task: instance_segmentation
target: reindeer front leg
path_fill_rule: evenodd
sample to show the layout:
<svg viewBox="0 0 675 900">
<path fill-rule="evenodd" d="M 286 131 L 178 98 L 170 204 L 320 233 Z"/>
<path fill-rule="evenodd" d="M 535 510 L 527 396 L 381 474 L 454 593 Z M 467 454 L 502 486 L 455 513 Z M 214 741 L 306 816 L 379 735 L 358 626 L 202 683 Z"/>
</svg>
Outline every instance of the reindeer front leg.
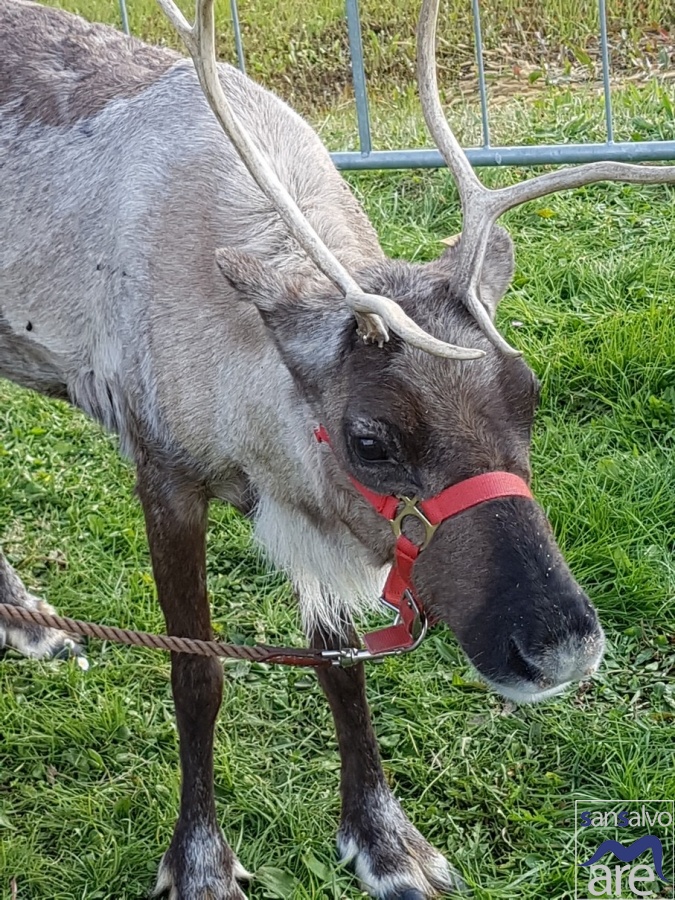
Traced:
<svg viewBox="0 0 675 900">
<path fill-rule="evenodd" d="M 213 786 L 213 745 L 215 724 L 221 701 L 223 678 L 221 663 L 215 659 L 172 653 L 172 685 L 179 735 L 182 778 L 180 812 L 171 843 L 161 862 L 155 891 L 156 895 L 168 892 L 170 900 L 245 900 L 235 879 L 246 875 L 223 836 L 217 822 Z M 138 492 L 143 506 L 156 586 L 169 634 L 208 640 L 212 634 L 206 586 L 206 526 L 208 500 L 201 488 L 151 461 L 138 466 Z"/>
<path fill-rule="evenodd" d="M 462 883 L 442 855 L 427 842 L 409 820 L 388 786 L 384 773 L 366 699 L 364 664 L 344 669 L 336 667 L 317 670 L 319 680 L 329 702 L 335 723 L 341 758 L 341 783 L 342 817 L 337 841 L 341 859 L 350 861 L 365 890 L 381 900 L 421 900 L 461 889 Z M 348 625 L 341 636 L 318 629 L 312 637 L 312 646 L 330 649 L 355 645 L 356 637 L 353 627 Z"/>
</svg>

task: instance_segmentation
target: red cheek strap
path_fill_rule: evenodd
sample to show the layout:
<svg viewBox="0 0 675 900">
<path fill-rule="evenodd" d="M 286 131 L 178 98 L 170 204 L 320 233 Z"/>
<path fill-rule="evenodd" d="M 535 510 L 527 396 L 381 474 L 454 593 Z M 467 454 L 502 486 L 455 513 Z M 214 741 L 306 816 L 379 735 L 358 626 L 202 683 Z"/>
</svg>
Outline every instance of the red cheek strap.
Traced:
<svg viewBox="0 0 675 900">
<path fill-rule="evenodd" d="M 414 562 L 431 540 L 436 529 L 442 522 L 475 506 L 490 500 L 512 497 L 534 499 L 527 483 L 517 475 L 503 471 L 484 473 L 464 480 L 446 488 L 438 494 L 425 500 L 392 495 L 382 495 L 371 490 L 350 475 L 351 483 L 374 509 L 391 523 L 397 537 L 394 553 L 394 560 L 384 586 L 382 601 L 397 612 L 397 620 L 393 625 L 365 635 L 364 642 L 369 652 L 374 655 L 385 655 L 413 649 L 420 643 L 426 631 L 428 617 L 415 591 L 412 580 Z M 425 537 L 419 545 L 400 532 L 407 517 L 416 518 L 424 526 Z M 330 446 L 329 434 L 321 424 L 315 431 L 317 440 Z"/>
</svg>

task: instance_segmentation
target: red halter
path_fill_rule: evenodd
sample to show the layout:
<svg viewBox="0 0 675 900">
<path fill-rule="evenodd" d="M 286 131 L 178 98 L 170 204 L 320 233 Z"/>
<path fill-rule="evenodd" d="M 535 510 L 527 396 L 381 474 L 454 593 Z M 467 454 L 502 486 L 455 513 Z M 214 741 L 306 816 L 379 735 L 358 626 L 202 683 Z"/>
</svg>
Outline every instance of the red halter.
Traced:
<svg viewBox="0 0 675 900">
<path fill-rule="evenodd" d="M 396 539 L 393 564 L 385 583 L 382 601 L 398 613 L 396 624 L 365 635 L 364 642 L 370 654 L 381 655 L 410 650 L 419 644 L 426 633 L 427 619 L 422 603 L 416 595 L 412 582 L 413 563 L 431 540 L 438 526 L 445 520 L 486 501 L 515 496 L 532 499 L 531 491 L 523 478 L 507 472 L 497 470 L 466 479 L 445 489 L 428 500 L 379 494 L 366 487 L 350 475 L 353 485 L 376 511 L 391 523 Z M 419 546 L 401 533 L 403 520 L 410 516 L 415 518 L 424 525 L 425 535 Z M 321 425 L 314 430 L 317 440 L 330 446 L 330 439 L 325 427 Z"/>
</svg>

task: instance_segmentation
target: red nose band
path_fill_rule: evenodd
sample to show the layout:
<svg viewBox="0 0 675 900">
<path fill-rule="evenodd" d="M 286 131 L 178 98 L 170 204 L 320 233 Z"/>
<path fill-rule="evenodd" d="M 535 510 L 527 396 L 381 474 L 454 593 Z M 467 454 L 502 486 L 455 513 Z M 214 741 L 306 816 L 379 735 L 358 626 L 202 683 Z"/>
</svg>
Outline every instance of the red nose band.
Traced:
<svg viewBox="0 0 675 900">
<path fill-rule="evenodd" d="M 420 553 L 427 547 L 439 525 L 446 520 L 487 501 L 511 497 L 533 498 L 527 482 L 518 476 L 504 471 L 483 473 L 464 480 L 425 500 L 392 495 L 383 495 L 372 491 L 350 475 L 350 479 L 356 489 L 379 514 L 391 522 L 396 539 L 393 564 L 385 583 L 382 601 L 399 614 L 395 625 L 364 635 L 364 642 L 370 654 L 383 655 L 411 650 L 420 643 L 426 631 L 427 617 L 422 603 L 417 596 L 412 581 L 413 565 Z M 420 543 L 414 543 L 402 533 L 403 522 L 409 517 L 417 519 L 424 529 L 424 537 Z M 315 431 L 317 440 L 330 446 L 330 438 L 324 426 L 320 425 Z"/>
</svg>

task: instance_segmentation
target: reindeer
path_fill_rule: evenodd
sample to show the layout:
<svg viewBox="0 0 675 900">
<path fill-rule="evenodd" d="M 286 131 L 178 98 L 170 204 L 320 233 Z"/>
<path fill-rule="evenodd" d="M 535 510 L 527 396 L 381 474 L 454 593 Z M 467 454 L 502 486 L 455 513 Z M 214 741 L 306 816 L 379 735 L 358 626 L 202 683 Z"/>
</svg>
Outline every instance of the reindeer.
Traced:
<svg viewBox="0 0 675 900">
<path fill-rule="evenodd" d="M 210 500 L 229 502 L 253 520 L 258 542 L 293 582 L 309 641 L 336 664 L 317 670 L 335 722 L 342 763 L 339 850 L 372 896 L 390 900 L 419 900 L 458 888 L 462 880 L 408 819 L 385 780 L 366 701 L 363 656 L 407 649 L 419 640 L 429 617 L 448 624 L 479 673 L 502 695 L 524 702 L 542 700 L 596 670 L 605 642 L 595 611 L 563 560 L 543 511 L 529 494 L 529 443 L 539 386 L 531 370 L 495 329 L 494 315 L 514 273 L 512 241 L 494 222 L 506 209 L 543 194 L 608 178 L 645 183 L 675 182 L 675 168 L 595 164 L 544 175 L 506 189 L 488 192 L 476 178 L 443 116 L 436 85 L 434 50 L 438 0 L 423 0 L 418 37 L 420 91 L 428 126 L 458 184 L 465 223 L 461 239 L 430 264 L 387 260 L 372 227 L 309 126 L 280 100 L 215 58 L 213 0 L 199 0 L 193 28 L 169 0 L 159 2 L 184 39 L 194 62 L 62 12 L 19 0 L 0 0 L 0 375 L 32 390 L 68 401 L 116 434 L 136 469 L 156 585 L 169 634 L 205 639 L 212 637 L 205 571 L 205 528 Z M 182 771 L 180 810 L 172 841 L 161 862 L 156 890 L 175 900 L 233 900 L 244 896 L 238 882 L 247 875 L 219 830 L 213 794 L 213 736 L 224 676 L 217 660 L 174 653 L 171 662 Z M 47 657 L 78 648 L 67 634 L 6 625 L 2 640 L 28 656 Z M 377 634 L 360 652 L 353 619 L 379 596 L 386 576 L 384 594 L 401 612 L 400 624 Z M 0 602 L 31 607 L 40 604 L 0 554 Z"/>
</svg>

